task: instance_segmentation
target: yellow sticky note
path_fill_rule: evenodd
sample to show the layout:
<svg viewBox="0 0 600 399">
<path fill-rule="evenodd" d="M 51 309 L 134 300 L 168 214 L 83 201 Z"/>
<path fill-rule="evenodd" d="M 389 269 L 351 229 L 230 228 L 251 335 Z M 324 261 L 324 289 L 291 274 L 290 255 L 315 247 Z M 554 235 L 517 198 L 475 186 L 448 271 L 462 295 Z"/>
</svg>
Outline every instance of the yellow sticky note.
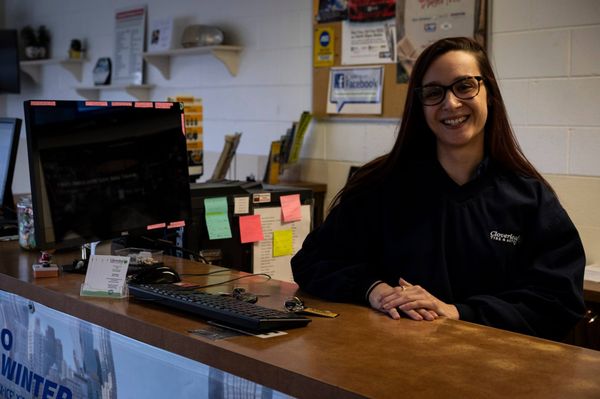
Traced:
<svg viewBox="0 0 600 399">
<path fill-rule="evenodd" d="M 273 231 L 273 257 L 289 255 L 293 255 L 293 244 L 292 237 L 293 239 L 292 229 L 286 230 L 277 230 Z"/>
</svg>

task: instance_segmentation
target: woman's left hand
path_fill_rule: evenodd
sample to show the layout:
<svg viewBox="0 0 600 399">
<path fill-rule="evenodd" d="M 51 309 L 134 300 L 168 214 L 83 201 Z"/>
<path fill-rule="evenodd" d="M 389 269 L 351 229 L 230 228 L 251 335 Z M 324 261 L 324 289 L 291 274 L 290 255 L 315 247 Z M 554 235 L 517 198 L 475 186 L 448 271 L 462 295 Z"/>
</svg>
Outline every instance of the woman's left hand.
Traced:
<svg viewBox="0 0 600 399">
<path fill-rule="evenodd" d="M 422 320 L 417 311 L 424 309 L 433 312 L 438 315 L 453 319 L 459 319 L 459 314 L 457 309 L 454 305 L 446 303 L 438 299 L 419 285 L 413 285 L 400 278 L 398 287 L 391 293 L 381 298 L 381 307 L 385 310 L 396 308 L 415 320 Z"/>
</svg>

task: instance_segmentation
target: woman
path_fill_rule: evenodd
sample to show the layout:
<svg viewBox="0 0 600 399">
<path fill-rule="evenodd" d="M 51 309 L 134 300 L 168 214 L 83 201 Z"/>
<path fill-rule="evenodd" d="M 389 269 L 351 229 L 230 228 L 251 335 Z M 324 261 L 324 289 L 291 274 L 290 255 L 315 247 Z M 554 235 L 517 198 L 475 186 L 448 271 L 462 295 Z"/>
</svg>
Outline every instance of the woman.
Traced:
<svg viewBox="0 0 600 399">
<path fill-rule="evenodd" d="M 306 238 L 302 248 L 292 260 L 293 277 L 302 290 L 329 300 L 366 303 L 396 319 L 406 316 L 416 320 L 432 320 L 440 316 L 468 321 L 552 339 L 561 339 L 584 314 L 582 288 L 585 256 L 577 231 L 549 185 L 523 155 L 514 137 L 497 83 L 485 51 L 476 41 L 466 38 L 441 39 L 424 50 L 416 62 L 409 82 L 407 99 L 396 143 L 390 152 L 363 166 L 337 195 L 327 220 Z"/>
</svg>

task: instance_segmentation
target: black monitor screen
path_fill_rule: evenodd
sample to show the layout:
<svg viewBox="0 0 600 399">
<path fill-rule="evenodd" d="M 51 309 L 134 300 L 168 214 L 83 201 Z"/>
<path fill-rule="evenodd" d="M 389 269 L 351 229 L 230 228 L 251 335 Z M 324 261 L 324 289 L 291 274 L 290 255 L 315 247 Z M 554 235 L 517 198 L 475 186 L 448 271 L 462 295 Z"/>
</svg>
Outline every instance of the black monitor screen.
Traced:
<svg viewBox="0 0 600 399">
<path fill-rule="evenodd" d="M 25 110 L 36 242 L 40 248 L 76 246 L 86 242 L 116 238 L 122 235 L 140 233 L 149 228 L 178 227 L 190 219 L 190 195 L 186 143 L 183 124 L 183 108 L 179 103 L 54 101 L 25 101 Z"/>
<path fill-rule="evenodd" d="M 4 215 L 13 215 L 8 217 L 14 220 L 14 203 L 12 195 L 12 184 L 17 152 L 21 124 L 21 120 L 14 118 L 0 118 L 0 195 L 0 199 L 2 207 L 2 211 Z"/>
<path fill-rule="evenodd" d="M 0 93 L 20 93 L 20 75 L 19 54 L 17 36 L 17 31 L 0 29 Z"/>
</svg>

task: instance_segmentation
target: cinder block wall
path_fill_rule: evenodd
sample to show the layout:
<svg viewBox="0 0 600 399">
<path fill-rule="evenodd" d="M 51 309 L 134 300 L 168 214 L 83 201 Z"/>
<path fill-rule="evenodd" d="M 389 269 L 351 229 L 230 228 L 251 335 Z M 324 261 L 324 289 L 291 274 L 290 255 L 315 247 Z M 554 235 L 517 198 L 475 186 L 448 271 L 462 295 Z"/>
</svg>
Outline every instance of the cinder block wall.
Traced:
<svg viewBox="0 0 600 399">
<path fill-rule="evenodd" d="M 600 220 L 597 209 L 600 186 L 600 0 L 491 0 L 489 47 L 515 131 L 526 154 L 541 172 L 548 175 L 582 233 L 590 259 L 600 261 Z M 312 86 L 312 0 L 173 0 L 169 2 L 147 0 L 148 19 L 174 17 L 182 24 L 198 23 L 218 25 L 225 30 L 227 43 L 244 46 L 237 77 L 232 77 L 216 59 L 205 56 L 179 57 L 172 59 L 170 80 L 163 78 L 153 66 L 147 66 L 147 81 L 157 86 L 150 93 L 150 100 L 163 100 L 168 96 L 184 92 L 204 99 L 205 121 L 205 156 L 206 176 L 210 177 L 224 143 L 224 135 L 239 131 L 243 132 L 237 158 L 228 177 L 242 179 L 251 174 L 259 178 L 263 176 L 270 142 L 280 137 L 303 110 L 310 110 Z M 88 62 L 84 66 L 82 83 L 56 64 L 43 67 L 39 84 L 24 76 L 21 95 L 7 95 L 0 97 L 0 109 L 5 116 L 22 117 L 22 100 L 38 98 L 81 99 L 74 89 L 76 85 L 92 85 L 92 71 L 97 57 L 112 56 L 114 44 L 114 11 L 132 4 L 127 0 L 101 2 L 90 0 L 69 1 L 3 0 L 0 5 L 4 14 L 3 26 L 9 28 L 45 24 L 53 32 L 52 52 L 56 58 L 65 57 L 70 39 L 85 37 L 88 43 Z M 389 150 L 394 140 L 397 120 L 331 120 L 314 121 L 305 139 L 300 174 L 302 179 L 328 184 L 327 202 L 344 185 L 350 165 L 360 165 Z M 13 190 L 17 194 L 30 192 L 25 137 L 22 133 L 18 163 Z M 103 93 L 103 99 L 132 100 L 125 92 L 112 91 Z"/>
</svg>

